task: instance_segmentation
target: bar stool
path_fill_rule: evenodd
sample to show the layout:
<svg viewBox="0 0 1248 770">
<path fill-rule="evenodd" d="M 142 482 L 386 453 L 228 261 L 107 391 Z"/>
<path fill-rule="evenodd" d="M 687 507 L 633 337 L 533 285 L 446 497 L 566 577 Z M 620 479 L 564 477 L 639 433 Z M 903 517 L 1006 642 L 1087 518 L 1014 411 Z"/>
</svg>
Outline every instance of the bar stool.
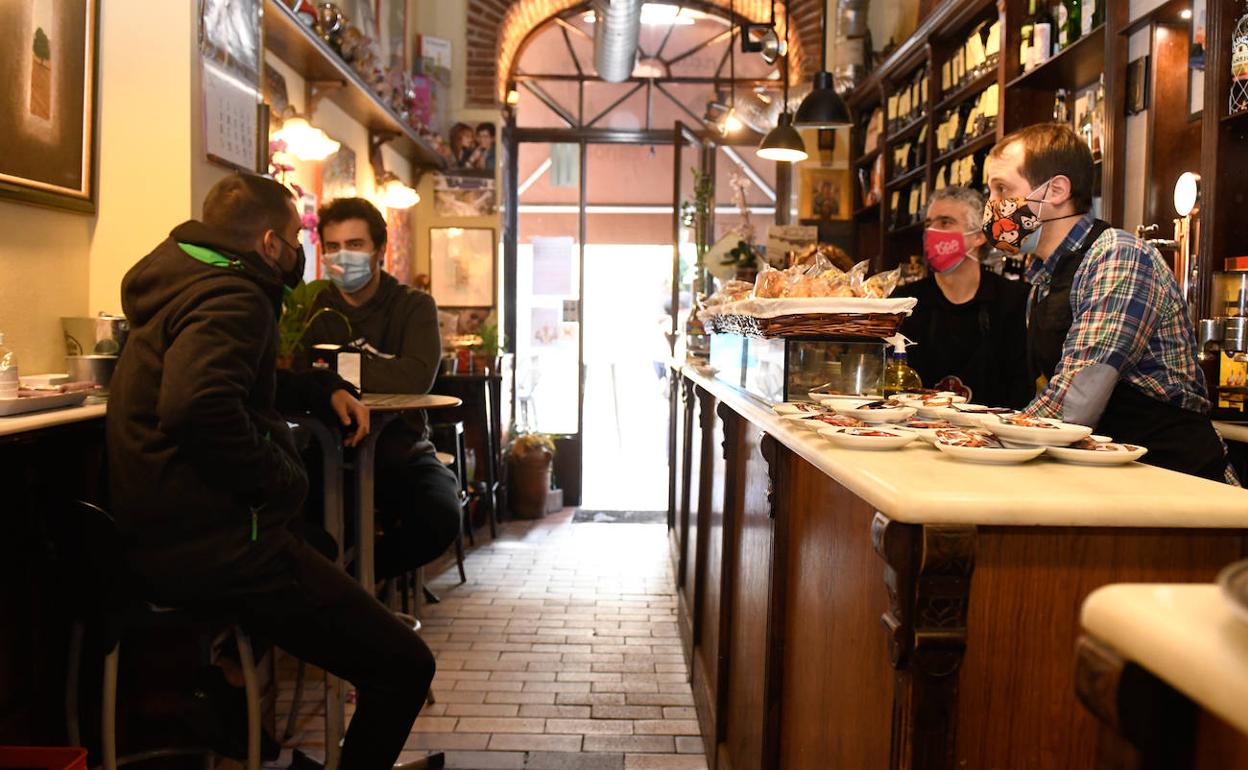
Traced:
<svg viewBox="0 0 1248 770">
<path fill-rule="evenodd" d="M 108 770 L 161 758 L 185 756 L 213 757 L 216 753 L 205 747 L 160 747 L 118 757 L 116 738 L 117 697 L 122 636 L 127 629 L 187 623 L 191 614 L 177 609 L 160 607 L 137 600 L 121 560 L 120 540 L 113 519 L 101 507 L 82 501 L 74 501 L 68 505 L 60 535 L 78 531 L 80 538 L 59 538 L 57 543 L 58 561 L 86 570 L 84 591 L 90 591 L 97 602 L 75 621 L 71 638 L 66 680 L 65 706 L 68 737 L 71 745 L 82 745 L 78 695 L 87 625 L 83 615 L 95 614 L 103 636 L 104 659 L 100 707 L 101 749 L 102 768 Z M 242 628 L 234 624 L 232 631 L 237 644 L 240 667 L 243 673 L 248 726 L 246 770 L 261 770 L 261 703 L 253 651 L 249 637 Z"/>
</svg>

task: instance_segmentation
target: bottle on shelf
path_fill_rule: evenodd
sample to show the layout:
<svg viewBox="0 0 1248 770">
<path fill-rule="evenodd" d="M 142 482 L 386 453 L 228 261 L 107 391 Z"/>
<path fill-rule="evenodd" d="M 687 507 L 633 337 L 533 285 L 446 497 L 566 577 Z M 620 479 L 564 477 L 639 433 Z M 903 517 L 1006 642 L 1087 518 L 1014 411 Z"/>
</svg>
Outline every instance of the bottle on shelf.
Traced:
<svg viewBox="0 0 1248 770">
<path fill-rule="evenodd" d="M 1058 49 L 1064 49 L 1073 43 L 1081 36 L 1081 21 L 1082 17 L 1080 0 L 1062 0 L 1056 5 L 1057 15 L 1057 24 Z"/>
<path fill-rule="evenodd" d="M 1034 67 L 1033 60 L 1034 30 L 1037 16 L 1036 9 L 1036 0 L 1029 0 L 1029 10 L 1020 27 L 1020 42 L 1019 57 L 1020 69 L 1025 73 Z"/>
<path fill-rule="evenodd" d="M 1064 89 L 1058 89 L 1055 95 L 1053 113 L 1053 122 L 1068 124 L 1070 121 L 1068 106 L 1068 92 Z"/>
<path fill-rule="evenodd" d="M 1098 85 L 1092 92 L 1093 103 L 1089 111 L 1091 115 L 1091 149 L 1094 162 L 1102 160 L 1103 151 L 1104 123 L 1104 103 L 1105 99 L 1104 80 L 1104 75 L 1102 72 Z"/>
<path fill-rule="evenodd" d="M 1105 8 L 1107 0 L 1082 0 L 1080 18 L 1080 27 L 1081 35 L 1087 35 L 1104 21 L 1105 13 Z"/>
<path fill-rule="evenodd" d="M 1053 20 L 1046 6 L 1032 3 L 1033 12 L 1029 17 L 1032 21 L 1032 31 L 1028 71 L 1042 65 L 1052 56 L 1053 34 Z"/>
<path fill-rule="evenodd" d="M 18 361 L 15 353 L 4 345 L 4 334 L 0 331 L 0 399 L 13 399 L 18 397 L 19 383 L 19 376 Z"/>
<path fill-rule="evenodd" d="M 1231 61 L 1232 79 L 1229 98 L 1229 114 L 1233 115 L 1248 110 L 1248 0 L 1245 0 L 1242 10 L 1231 37 Z"/>
<path fill-rule="evenodd" d="M 695 276 L 692 282 L 692 305 L 685 326 L 685 342 L 686 360 L 695 363 L 704 363 L 710 360 L 710 339 L 703 323 L 699 317 L 699 313 L 703 308 L 703 299 L 706 286 L 705 269 L 700 267 L 695 269 Z"/>
</svg>

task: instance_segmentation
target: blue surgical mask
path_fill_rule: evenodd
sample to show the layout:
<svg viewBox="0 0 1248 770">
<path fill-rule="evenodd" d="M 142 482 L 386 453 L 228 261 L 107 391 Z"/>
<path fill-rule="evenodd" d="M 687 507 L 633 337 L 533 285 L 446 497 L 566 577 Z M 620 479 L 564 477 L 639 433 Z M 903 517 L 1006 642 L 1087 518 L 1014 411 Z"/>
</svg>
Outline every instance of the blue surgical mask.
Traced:
<svg viewBox="0 0 1248 770">
<path fill-rule="evenodd" d="M 324 256 L 324 261 L 329 279 L 340 289 L 348 293 L 356 292 L 365 286 L 372 279 L 372 254 L 361 251 L 341 250 Z M 336 267 L 342 271 L 332 269 Z"/>
</svg>

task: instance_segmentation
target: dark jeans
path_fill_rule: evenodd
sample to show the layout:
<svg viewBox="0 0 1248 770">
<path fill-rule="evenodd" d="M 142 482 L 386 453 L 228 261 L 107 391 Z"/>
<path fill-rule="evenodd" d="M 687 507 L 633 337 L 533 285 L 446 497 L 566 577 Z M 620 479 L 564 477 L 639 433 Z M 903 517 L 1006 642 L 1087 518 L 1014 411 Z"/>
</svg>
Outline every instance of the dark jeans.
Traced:
<svg viewBox="0 0 1248 770">
<path fill-rule="evenodd" d="M 341 766 L 352 770 L 391 769 L 426 698 L 436 668 L 432 653 L 420 638 L 340 568 L 285 529 L 260 533 L 270 547 L 253 568 L 222 577 L 214 590 L 199 589 L 193 597 L 178 590 L 151 589 L 151 598 L 160 603 L 230 616 L 251 634 L 354 684 L 358 695 L 357 707 L 344 742 Z M 156 586 L 177 585 L 162 578 Z"/>
</svg>

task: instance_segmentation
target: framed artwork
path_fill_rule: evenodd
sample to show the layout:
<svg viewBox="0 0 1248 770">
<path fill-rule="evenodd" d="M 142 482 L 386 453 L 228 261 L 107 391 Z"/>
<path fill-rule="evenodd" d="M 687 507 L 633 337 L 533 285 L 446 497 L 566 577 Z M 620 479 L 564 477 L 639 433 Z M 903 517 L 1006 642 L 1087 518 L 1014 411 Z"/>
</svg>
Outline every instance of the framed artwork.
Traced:
<svg viewBox="0 0 1248 770">
<path fill-rule="evenodd" d="M 800 175 L 799 198 L 799 221 L 821 221 L 850 219 L 851 201 L 850 174 L 847 169 L 838 169 L 815 166 L 803 166 L 798 168 Z"/>
<path fill-rule="evenodd" d="M 387 252 L 385 256 L 386 271 L 402 284 L 409 285 L 414 281 L 413 271 L 412 238 L 410 212 L 405 209 L 390 209 L 386 211 L 387 231 Z"/>
<path fill-rule="evenodd" d="M 488 177 L 492 179 L 495 175 L 497 126 L 492 122 L 485 122 L 474 124 L 458 122 L 449 130 L 448 144 L 451 149 L 450 165 L 457 173 Z"/>
<path fill-rule="evenodd" d="M 1144 111 L 1148 106 L 1150 61 L 1151 57 L 1147 55 L 1130 62 L 1127 67 L 1126 88 L 1126 111 L 1128 115 L 1134 115 Z"/>
<path fill-rule="evenodd" d="M 349 197 L 355 197 L 357 193 L 356 178 L 356 154 L 346 143 L 342 143 L 339 150 L 328 158 L 322 165 L 321 176 L 321 198 L 327 202 L 336 198 Z"/>
<path fill-rule="evenodd" d="M 494 177 L 450 176 L 440 174 L 435 177 L 434 190 L 434 198 L 435 214 L 440 217 L 479 217 L 493 215 L 497 209 L 497 196 Z"/>
<path fill-rule="evenodd" d="M 443 227 L 430 229 L 430 273 L 432 294 L 440 306 L 465 308 L 492 307 L 495 302 L 495 265 L 496 261 L 495 232 L 492 228 L 474 228 Z"/>
<path fill-rule="evenodd" d="M 0 27 L 0 93 L 0 197 L 28 203 L 90 213 L 95 211 L 95 119 L 98 30 L 98 0 L 28 0 L 6 4 L 5 24 Z"/>
</svg>

